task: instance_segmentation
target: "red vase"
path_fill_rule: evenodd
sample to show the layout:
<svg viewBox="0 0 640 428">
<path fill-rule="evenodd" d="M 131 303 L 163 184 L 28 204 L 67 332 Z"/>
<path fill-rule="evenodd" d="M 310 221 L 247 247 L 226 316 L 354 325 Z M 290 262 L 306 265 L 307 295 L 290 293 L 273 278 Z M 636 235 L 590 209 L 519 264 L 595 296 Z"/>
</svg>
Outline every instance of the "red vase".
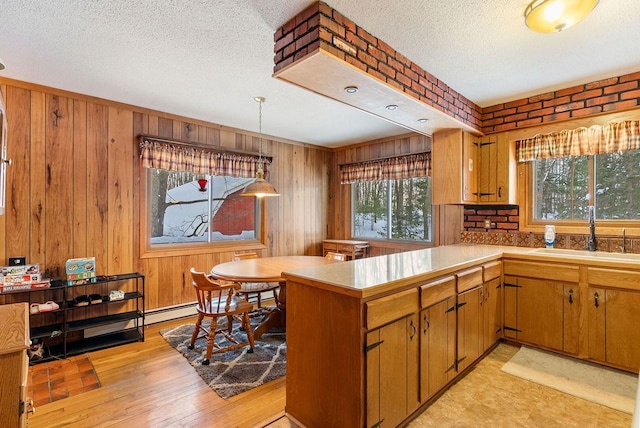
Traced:
<svg viewBox="0 0 640 428">
<path fill-rule="evenodd" d="M 199 191 L 204 192 L 206 191 L 206 185 L 208 180 L 206 179 L 198 179 L 197 181 L 200 187 Z"/>
</svg>

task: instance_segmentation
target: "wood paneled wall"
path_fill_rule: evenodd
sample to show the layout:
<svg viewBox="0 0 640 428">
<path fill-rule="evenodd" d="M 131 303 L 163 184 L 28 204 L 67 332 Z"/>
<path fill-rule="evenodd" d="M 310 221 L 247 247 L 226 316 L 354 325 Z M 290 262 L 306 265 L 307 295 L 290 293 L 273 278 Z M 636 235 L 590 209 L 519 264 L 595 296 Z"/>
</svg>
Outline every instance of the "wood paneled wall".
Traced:
<svg viewBox="0 0 640 428">
<path fill-rule="evenodd" d="M 207 270 L 217 263 L 230 260 L 237 247 L 213 248 L 206 254 L 163 255 L 141 258 L 140 253 L 140 186 L 142 169 L 139 165 L 137 137 L 141 133 L 207 144 L 213 147 L 258 152 L 258 138 L 256 134 L 219 125 L 9 79 L 0 79 L 5 97 L 8 121 L 8 155 L 14 162 L 8 169 L 7 204 L 6 215 L 0 218 L 0 263 L 6 263 L 9 256 L 26 256 L 29 263 L 40 263 L 47 277 L 65 277 L 64 262 L 71 257 L 95 256 L 98 275 L 139 271 L 147 276 L 147 309 L 168 307 L 194 301 L 188 273 L 190 267 Z M 264 245 L 257 248 L 263 255 L 320 255 L 328 231 L 329 177 L 333 154 L 330 150 L 295 142 L 265 137 L 263 151 L 274 159 L 270 180 L 282 195 L 265 201 Z"/>
</svg>

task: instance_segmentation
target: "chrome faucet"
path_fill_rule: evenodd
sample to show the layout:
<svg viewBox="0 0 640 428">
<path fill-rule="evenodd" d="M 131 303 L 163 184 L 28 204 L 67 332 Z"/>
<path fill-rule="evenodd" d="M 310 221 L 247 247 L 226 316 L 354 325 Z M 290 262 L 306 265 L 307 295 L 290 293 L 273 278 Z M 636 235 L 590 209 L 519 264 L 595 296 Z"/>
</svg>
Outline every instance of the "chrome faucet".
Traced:
<svg viewBox="0 0 640 428">
<path fill-rule="evenodd" d="M 620 248 L 622 253 L 624 254 L 626 252 L 625 249 L 625 228 L 622 228 L 622 244 Z"/>
<path fill-rule="evenodd" d="M 590 232 L 589 237 L 587 243 L 587 251 L 596 251 L 597 245 L 595 234 L 595 223 L 594 206 L 590 205 L 588 213 L 589 213 L 589 226 Z"/>
</svg>

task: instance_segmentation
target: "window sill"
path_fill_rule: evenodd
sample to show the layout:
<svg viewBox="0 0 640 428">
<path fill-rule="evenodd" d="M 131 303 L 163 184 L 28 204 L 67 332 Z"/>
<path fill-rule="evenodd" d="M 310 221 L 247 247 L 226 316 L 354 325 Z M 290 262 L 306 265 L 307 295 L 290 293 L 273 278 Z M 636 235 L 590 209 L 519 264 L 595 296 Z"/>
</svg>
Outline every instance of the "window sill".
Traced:
<svg viewBox="0 0 640 428">
<path fill-rule="evenodd" d="M 266 249 L 266 245 L 257 240 L 248 240 L 246 241 L 235 241 L 197 244 L 167 244 L 150 246 L 141 250 L 140 259 L 150 259 L 167 257 L 221 253 L 235 251 L 262 250 Z"/>
</svg>

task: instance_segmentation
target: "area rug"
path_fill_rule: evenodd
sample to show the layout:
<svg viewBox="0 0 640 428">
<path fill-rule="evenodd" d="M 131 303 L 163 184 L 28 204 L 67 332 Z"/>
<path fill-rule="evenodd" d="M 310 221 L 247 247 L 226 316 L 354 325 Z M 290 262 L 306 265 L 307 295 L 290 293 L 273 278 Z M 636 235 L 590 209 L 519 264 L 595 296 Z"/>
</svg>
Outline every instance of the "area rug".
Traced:
<svg viewBox="0 0 640 428">
<path fill-rule="evenodd" d="M 633 414 L 635 400 L 638 382 L 638 376 L 568 357 L 523 346 L 500 370 L 513 375 L 564 392 L 629 414 Z"/>
<path fill-rule="evenodd" d="M 164 339 L 184 356 L 199 375 L 218 395 L 225 399 L 261 385 L 285 375 L 286 365 L 286 344 L 284 332 L 267 333 L 262 336 L 260 340 L 255 340 L 254 353 L 248 353 L 249 347 L 218 354 L 212 354 L 209 366 L 201 364 L 205 358 L 207 339 L 203 338 L 196 340 L 194 350 L 188 349 L 189 342 L 196 324 L 192 323 L 159 331 Z M 232 334 L 240 341 L 246 341 L 246 333 L 240 330 L 240 322 L 234 322 L 234 328 Z M 252 316 L 251 323 L 255 327 L 263 316 Z M 224 345 L 226 341 L 223 337 L 215 339 L 217 343 Z M 226 319 L 219 322 L 218 326 L 225 325 Z M 209 320 L 202 323 L 208 327 Z"/>
</svg>

